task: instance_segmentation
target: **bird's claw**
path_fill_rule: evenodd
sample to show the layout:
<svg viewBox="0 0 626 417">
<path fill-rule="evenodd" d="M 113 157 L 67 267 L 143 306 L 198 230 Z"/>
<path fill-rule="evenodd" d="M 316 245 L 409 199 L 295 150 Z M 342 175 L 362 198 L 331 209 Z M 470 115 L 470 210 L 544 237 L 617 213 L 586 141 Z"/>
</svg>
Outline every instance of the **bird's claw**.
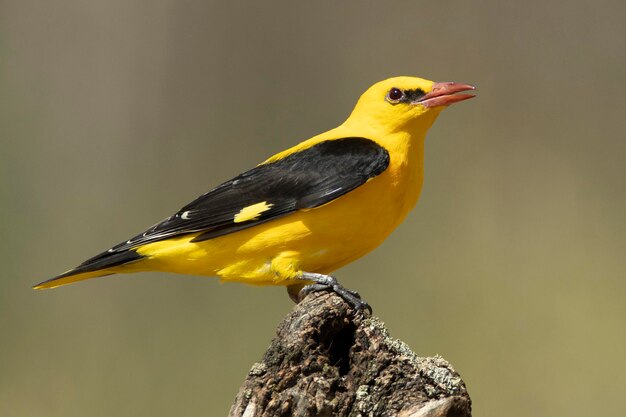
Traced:
<svg viewBox="0 0 626 417">
<path fill-rule="evenodd" d="M 371 306 L 361 298 L 360 294 L 356 291 L 348 289 L 341 285 L 333 276 L 318 274 L 307 274 L 303 274 L 303 279 L 313 281 L 313 283 L 305 285 L 299 292 L 299 299 L 302 300 L 307 295 L 313 292 L 328 290 L 332 291 L 339 296 L 357 311 L 367 310 L 371 315 L 372 311 Z"/>
</svg>

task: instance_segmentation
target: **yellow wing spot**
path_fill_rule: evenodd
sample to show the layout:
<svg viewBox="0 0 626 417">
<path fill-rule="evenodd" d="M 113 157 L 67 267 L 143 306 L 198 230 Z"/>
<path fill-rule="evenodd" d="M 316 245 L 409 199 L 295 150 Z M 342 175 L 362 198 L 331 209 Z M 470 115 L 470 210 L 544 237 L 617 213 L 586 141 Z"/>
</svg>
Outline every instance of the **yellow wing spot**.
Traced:
<svg viewBox="0 0 626 417">
<path fill-rule="evenodd" d="M 262 213 L 270 209 L 274 204 L 268 204 L 266 201 L 258 203 L 243 208 L 234 217 L 234 222 L 237 223 L 253 220 L 258 220 L 258 219 Z"/>
</svg>

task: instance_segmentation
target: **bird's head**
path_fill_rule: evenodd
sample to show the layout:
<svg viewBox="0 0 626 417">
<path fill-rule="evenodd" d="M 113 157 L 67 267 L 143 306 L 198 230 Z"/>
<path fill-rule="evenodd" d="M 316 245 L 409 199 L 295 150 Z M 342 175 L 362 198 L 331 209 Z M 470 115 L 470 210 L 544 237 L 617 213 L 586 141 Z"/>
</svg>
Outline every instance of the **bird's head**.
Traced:
<svg viewBox="0 0 626 417">
<path fill-rule="evenodd" d="M 476 89 L 472 85 L 449 82 L 435 82 L 415 77 L 408 77 L 404 76 L 391 78 L 377 83 L 370 87 L 360 98 L 347 122 L 355 122 L 361 124 L 366 123 L 373 127 L 381 127 L 390 132 L 424 127 L 427 129 L 434 121 L 443 108 L 451 104 L 474 97 L 472 94 L 457 94 L 462 92 Z"/>
</svg>

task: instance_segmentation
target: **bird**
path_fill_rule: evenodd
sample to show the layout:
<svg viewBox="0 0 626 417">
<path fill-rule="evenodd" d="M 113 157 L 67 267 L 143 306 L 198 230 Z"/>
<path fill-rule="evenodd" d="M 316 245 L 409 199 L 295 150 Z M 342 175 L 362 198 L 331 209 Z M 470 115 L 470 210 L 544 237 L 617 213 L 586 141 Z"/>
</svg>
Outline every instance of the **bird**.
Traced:
<svg viewBox="0 0 626 417">
<path fill-rule="evenodd" d="M 381 244 L 404 219 L 418 201 L 424 178 L 424 144 L 426 133 L 445 107 L 474 97 L 472 85 L 452 82 L 435 82 L 417 77 L 398 76 L 375 83 L 361 95 L 349 117 L 339 126 L 297 144 L 272 156 L 253 168 L 212 189 L 145 231 L 85 261 L 73 269 L 35 285 L 33 289 L 49 289 L 84 280 L 116 274 L 153 271 L 218 277 L 225 282 L 285 286 L 290 297 L 297 302 L 310 291 L 331 290 L 356 307 L 371 309 L 358 293 L 343 287 L 331 273 L 365 255 Z"/>
</svg>

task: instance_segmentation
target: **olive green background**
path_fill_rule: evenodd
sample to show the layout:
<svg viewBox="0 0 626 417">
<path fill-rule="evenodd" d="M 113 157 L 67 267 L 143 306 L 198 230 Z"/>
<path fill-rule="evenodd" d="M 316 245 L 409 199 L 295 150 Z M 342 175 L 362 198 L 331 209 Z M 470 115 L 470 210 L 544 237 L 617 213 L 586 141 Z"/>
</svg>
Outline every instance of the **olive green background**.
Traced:
<svg viewBox="0 0 626 417">
<path fill-rule="evenodd" d="M 360 291 L 395 336 L 407 342 L 420 355 L 440 354 L 452 362 L 467 383 L 477 416 L 559 416 L 620 415 L 626 407 L 626 301 L 626 120 L 626 3 L 619 1 L 528 1 L 275 2 L 1 0 L 0 5 L 0 263 L 0 416 L 224 416 L 250 365 L 261 357 L 279 321 L 293 306 L 283 289 L 219 283 L 216 279 L 152 273 L 99 279 L 51 291 L 35 292 L 29 286 L 65 270 L 159 221 L 198 195 L 278 151 L 342 122 L 359 96 L 371 83 L 395 75 L 417 75 L 436 80 L 476 83 L 479 97 L 446 110 L 431 130 L 426 145 L 426 179 L 420 203 L 406 221 L 379 249 L 336 274 L 349 287 Z"/>
</svg>

